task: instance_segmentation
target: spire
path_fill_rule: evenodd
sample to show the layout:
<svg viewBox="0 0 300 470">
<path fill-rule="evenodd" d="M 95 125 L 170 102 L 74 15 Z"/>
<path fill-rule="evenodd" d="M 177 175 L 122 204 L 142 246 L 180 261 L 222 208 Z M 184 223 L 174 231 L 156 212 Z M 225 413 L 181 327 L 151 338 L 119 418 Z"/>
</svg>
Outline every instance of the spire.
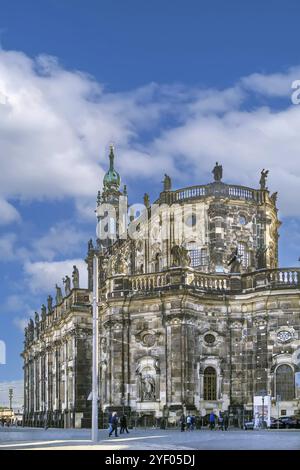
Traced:
<svg viewBox="0 0 300 470">
<path fill-rule="evenodd" d="M 119 190 L 120 185 L 121 181 L 119 173 L 115 170 L 114 165 L 114 147 L 111 143 L 110 147 L 110 151 L 109 156 L 110 164 L 109 169 L 106 173 L 103 180 L 103 185 L 105 190 L 109 190 L 111 189 L 115 190 Z"/>
<path fill-rule="evenodd" d="M 110 171 L 113 171 L 114 169 L 114 148 L 113 144 L 110 144 L 110 151 L 109 155 L 110 163 Z"/>
</svg>

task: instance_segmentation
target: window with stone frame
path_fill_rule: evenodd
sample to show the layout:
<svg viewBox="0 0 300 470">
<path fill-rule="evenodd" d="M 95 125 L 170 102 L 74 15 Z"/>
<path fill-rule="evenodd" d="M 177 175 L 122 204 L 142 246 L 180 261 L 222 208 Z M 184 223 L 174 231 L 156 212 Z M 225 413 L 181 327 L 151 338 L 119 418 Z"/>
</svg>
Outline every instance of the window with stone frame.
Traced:
<svg viewBox="0 0 300 470">
<path fill-rule="evenodd" d="M 202 266 L 207 265 L 207 249 L 205 248 L 200 249 L 195 242 L 192 242 L 187 245 L 187 250 L 188 250 L 191 261 L 191 266 L 194 267 Z"/>
<path fill-rule="evenodd" d="M 240 255 L 241 259 L 241 263 L 246 269 L 249 265 L 249 254 L 246 243 L 242 242 L 239 242 L 238 245 L 238 254 Z"/>
<path fill-rule="evenodd" d="M 291 366 L 286 364 L 281 364 L 283 365 L 278 366 L 276 370 L 276 378 L 275 376 L 276 384 L 276 396 L 280 396 L 280 401 L 286 401 L 293 400 L 295 395 L 294 372 Z"/>
<path fill-rule="evenodd" d="M 217 377 L 216 370 L 212 367 L 207 367 L 204 371 L 204 400 L 216 400 L 217 398 Z"/>
</svg>

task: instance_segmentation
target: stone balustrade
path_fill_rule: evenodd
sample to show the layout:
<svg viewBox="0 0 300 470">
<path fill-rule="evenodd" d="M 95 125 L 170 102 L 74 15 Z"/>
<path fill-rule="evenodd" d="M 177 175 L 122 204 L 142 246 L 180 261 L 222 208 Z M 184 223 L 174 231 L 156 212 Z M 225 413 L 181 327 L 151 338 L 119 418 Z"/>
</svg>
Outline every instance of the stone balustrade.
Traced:
<svg viewBox="0 0 300 470">
<path fill-rule="evenodd" d="M 208 274 L 197 271 L 191 268 L 171 268 L 170 270 L 163 272 L 126 276 L 118 277 L 116 283 L 114 283 L 114 278 L 109 279 L 108 297 L 113 297 L 124 296 L 126 292 L 131 295 L 149 293 L 159 290 L 165 290 L 183 288 L 192 289 L 206 293 L 223 294 L 232 294 L 271 289 L 300 289 L 300 268 L 290 268 L 268 269 L 242 274 Z"/>
</svg>

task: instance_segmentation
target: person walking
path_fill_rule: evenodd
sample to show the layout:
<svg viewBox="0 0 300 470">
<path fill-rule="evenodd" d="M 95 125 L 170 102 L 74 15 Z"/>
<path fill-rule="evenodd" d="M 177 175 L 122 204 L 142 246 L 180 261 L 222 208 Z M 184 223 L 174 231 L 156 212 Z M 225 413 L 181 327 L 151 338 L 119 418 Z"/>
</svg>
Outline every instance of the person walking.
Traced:
<svg viewBox="0 0 300 470">
<path fill-rule="evenodd" d="M 210 430 L 213 430 L 215 426 L 215 416 L 213 412 L 214 411 L 212 411 L 209 416 L 209 420 Z"/>
<path fill-rule="evenodd" d="M 187 431 L 191 431 L 191 428 L 192 420 L 190 415 L 188 415 L 186 420 L 187 426 Z"/>
<path fill-rule="evenodd" d="M 185 430 L 186 419 L 184 414 L 182 414 L 180 418 L 181 433 L 182 432 L 186 431 Z"/>
<path fill-rule="evenodd" d="M 45 412 L 44 419 L 44 428 L 45 432 L 47 430 L 49 426 L 48 425 L 48 419 L 47 412 Z"/>
<path fill-rule="evenodd" d="M 218 421 L 218 426 L 219 430 L 225 431 L 224 430 L 224 419 L 222 414 L 220 411 Z"/>
<path fill-rule="evenodd" d="M 127 418 L 125 414 L 124 413 L 121 417 L 120 422 L 120 434 L 124 433 L 125 430 L 128 434 L 129 433 L 127 425 Z"/>
<path fill-rule="evenodd" d="M 114 412 L 112 416 L 112 423 L 111 421 L 112 428 L 109 434 L 109 436 L 110 438 L 114 431 L 115 433 L 115 437 L 118 437 L 117 431 L 118 427 L 118 417 L 116 412 Z"/>
<path fill-rule="evenodd" d="M 228 430 L 228 426 L 229 422 L 228 415 L 226 412 L 224 415 L 224 430 L 226 431 Z"/>
<path fill-rule="evenodd" d="M 112 418 L 113 414 L 111 413 L 109 413 L 108 419 L 109 429 L 109 434 L 112 430 Z"/>
</svg>

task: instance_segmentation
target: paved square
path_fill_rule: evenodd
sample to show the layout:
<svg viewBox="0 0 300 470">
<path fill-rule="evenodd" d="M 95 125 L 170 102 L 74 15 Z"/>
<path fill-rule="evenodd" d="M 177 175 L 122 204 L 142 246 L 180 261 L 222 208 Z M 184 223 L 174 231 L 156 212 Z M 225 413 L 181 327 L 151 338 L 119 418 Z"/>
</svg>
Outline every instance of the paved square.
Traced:
<svg viewBox="0 0 300 470">
<path fill-rule="evenodd" d="M 226 432 L 220 431 L 198 430 L 183 433 L 178 430 L 144 429 L 132 429 L 129 434 L 109 438 L 106 430 L 99 430 L 99 444 L 95 445 L 90 441 L 90 430 L 81 430 L 47 429 L 49 430 L 26 428 L 1 428 L 0 433 L 0 450 L 7 449 L 15 450 L 26 449 L 58 449 L 65 450 L 70 449 L 79 450 L 83 449 L 116 450 L 215 450 L 300 450 L 300 430 L 278 430 L 253 431 L 231 430 Z"/>
</svg>

